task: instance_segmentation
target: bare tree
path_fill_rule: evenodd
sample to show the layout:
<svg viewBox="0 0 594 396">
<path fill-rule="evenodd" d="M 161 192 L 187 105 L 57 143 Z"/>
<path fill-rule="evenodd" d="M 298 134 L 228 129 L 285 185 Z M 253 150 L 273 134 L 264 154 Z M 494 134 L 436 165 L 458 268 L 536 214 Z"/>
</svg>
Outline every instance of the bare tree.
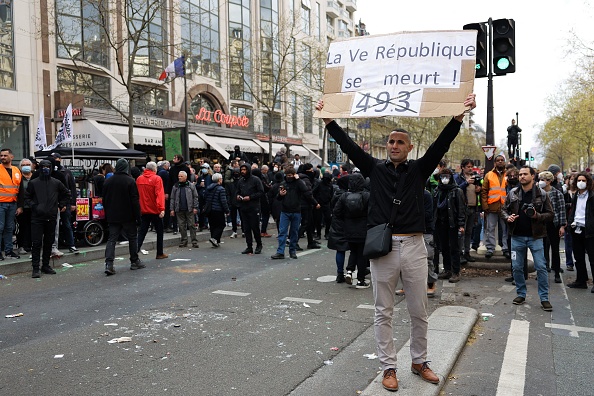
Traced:
<svg viewBox="0 0 594 396">
<path fill-rule="evenodd" d="M 319 63 L 321 47 L 320 43 L 302 32 L 299 18 L 290 15 L 274 23 L 261 27 L 258 41 L 260 46 L 254 54 L 251 64 L 239 64 L 245 60 L 242 47 L 231 44 L 229 57 L 232 91 L 234 86 L 239 86 L 247 91 L 265 117 L 265 123 L 264 127 L 269 139 L 269 162 L 273 160 L 273 152 L 272 148 L 274 125 L 275 120 L 280 122 L 280 114 L 284 108 L 292 107 L 293 112 L 297 108 L 309 108 L 313 114 L 314 100 L 313 94 L 321 95 L 318 75 L 322 70 Z M 302 98 L 309 97 L 309 104 L 291 98 L 292 93 Z M 312 124 L 311 116 L 304 122 Z"/>
<path fill-rule="evenodd" d="M 166 0 L 123 0 L 114 2 L 109 0 L 86 0 L 82 2 L 82 10 L 80 0 L 56 0 L 54 16 L 56 23 L 54 33 L 57 39 L 58 57 L 70 59 L 79 83 L 105 106 L 114 110 L 128 122 L 129 148 L 134 148 L 133 119 L 135 108 L 145 95 L 159 91 L 164 83 L 156 83 L 154 79 L 159 75 L 168 59 L 167 30 L 167 16 L 171 11 Z M 119 86 L 118 92 L 123 93 L 114 95 L 97 82 L 98 77 L 108 78 Z"/>
</svg>

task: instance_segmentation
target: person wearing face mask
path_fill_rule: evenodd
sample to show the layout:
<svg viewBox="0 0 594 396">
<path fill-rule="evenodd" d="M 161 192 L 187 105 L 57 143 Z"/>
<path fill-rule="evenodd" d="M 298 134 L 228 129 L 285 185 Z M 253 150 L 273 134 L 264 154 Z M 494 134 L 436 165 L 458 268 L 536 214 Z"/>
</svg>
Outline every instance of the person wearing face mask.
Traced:
<svg viewBox="0 0 594 396">
<path fill-rule="evenodd" d="M 24 198 L 26 190 L 32 176 L 32 161 L 27 158 L 21 160 L 20 167 L 22 175 L 17 202 L 17 222 L 19 226 L 19 231 L 17 235 L 17 245 L 19 246 L 18 255 L 23 255 L 28 254 L 31 250 L 31 208 L 25 202 Z"/>
<path fill-rule="evenodd" d="M 592 178 L 588 172 L 579 172 L 574 179 L 574 185 L 577 192 L 573 196 L 571 208 L 567 224 L 572 235 L 574 262 L 576 273 L 576 280 L 566 285 L 571 288 L 587 289 L 588 273 L 586 267 L 586 262 L 585 255 L 588 254 L 592 274 L 594 274 L 594 186 Z M 591 291 L 594 293 L 594 286 Z"/>
<path fill-rule="evenodd" d="M 231 176 L 230 180 L 225 181 L 225 188 L 228 199 L 229 197 L 230 216 L 232 231 L 230 238 L 237 238 L 237 234 L 239 206 L 237 199 L 237 192 L 240 175 L 240 171 L 239 167 L 231 169 Z"/>
<path fill-rule="evenodd" d="M 25 204 L 31 208 L 32 252 L 32 278 L 40 278 L 41 273 L 48 274 L 56 274 L 49 264 L 55 233 L 57 219 L 56 214 L 59 211 L 65 211 L 70 199 L 70 192 L 63 183 L 51 176 L 53 169 L 53 164 L 48 160 L 42 160 L 39 165 L 39 177 L 31 180 L 28 184 L 25 194 Z M 43 254 L 40 253 L 43 245 Z M 40 258 L 42 263 L 40 269 Z"/>
<path fill-rule="evenodd" d="M 551 267 L 554 272 L 554 279 L 555 283 L 561 283 L 560 273 L 564 271 L 560 267 L 560 256 L 559 247 L 560 239 L 564 234 L 567 222 L 566 215 L 564 198 L 562 192 L 552 187 L 552 182 L 554 181 L 554 177 L 552 173 L 548 171 L 544 171 L 539 174 L 539 187 L 546 191 L 551 201 L 554 213 L 554 221 L 547 223 L 547 236 L 544 240 L 544 247 L 545 257 L 547 264 L 547 271 L 550 271 Z"/>
<path fill-rule="evenodd" d="M 439 238 L 441 251 L 443 258 L 443 271 L 438 275 L 438 279 L 447 279 L 451 283 L 457 283 L 460 279 L 460 259 L 459 236 L 464 234 L 466 221 L 465 214 L 465 206 L 464 193 L 457 185 L 454 180 L 451 169 L 445 168 L 439 172 L 439 184 L 434 196 L 433 206 L 436 232 Z"/>
<path fill-rule="evenodd" d="M 564 188 L 564 192 L 565 206 L 567 216 L 568 218 L 571 208 L 571 204 L 574 196 L 577 192 L 575 182 L 575 178 L 578 172 L 572 172 L 567 179 L 567 184 Z M 572 234 L 567 228 L 564 234 L 564 245 L 565 251 L 566 271 L 574 271 L 573 245 Z"/>
<path fill-rule="evenodd" d="M 454 179 L 460 188 L 464 192 L 465 202 L 465 227 L 466 232 L 460 237 L 461 264 L 465 264 L 468 262 L 472 262 L 476 261 L 470 254 L 471 240 L 473 229 L 477 221 L 477 211 L 478 195 L 481 190 L 480 177 L 476 176 L 473 169 L 474 165 L 473 161 L 469 158 L 461 160 L 461 172 L 458 174 L 454 174 Z"/>
<path fill-rule="evenodd" d="M 202 210 L 206 202 L 206 193 L 207 189 L 212 183 L 212 171 L 208 163 L 204 162 L 200 168 L 200 172 L 196 179 L 196 189 L 198 193 L 200 204 L 199 212 L 198 217 L 199 231 L 203 231 L 204 229 L 208 229 L 208 216 Z"/>
<path fill-rule="evenodd" d="M 553 181 L 551 184 L 552 187 L 557 189 L 562 192 L 563 192 L 562 188 L 563 180 L 563 174 L 561 169 L 558 165 L 554 164 L 553 164 L 548 167 L 547 171 L 551 172 L 553 175 Z"/>
</svg>

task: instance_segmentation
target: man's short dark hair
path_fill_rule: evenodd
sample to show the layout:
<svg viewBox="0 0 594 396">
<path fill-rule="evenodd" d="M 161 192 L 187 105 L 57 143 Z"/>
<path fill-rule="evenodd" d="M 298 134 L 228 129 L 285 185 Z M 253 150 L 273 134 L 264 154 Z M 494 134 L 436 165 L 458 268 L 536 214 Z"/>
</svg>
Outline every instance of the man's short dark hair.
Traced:
<svg viewBox="0 0 594 396">
<path fill-rule="evenodd" d="M 519 169 L 523 169 L 525 168 L 529 169 L 530 174 L 533 176 L 535 176 L 536 172 L 534 168 L 528 165 L 524 165 Z"/>
<path fill-rule="evenodd" d="M 470 163 L 470 164 L 474 166 L 474 164 L 472 160 L 468 158 L 464 158 L 466 159 L 462 159 L 461 163 L 461 167 L 464 167 Z"/>
<path fill-rule="evenodd" d="M 296 172 L 294 167 L 290 166 L 288 167 L 284 170 L 285 175 L 289 174 L 294 175 Z"/>
<path fill-rule="evenodd" d="M 313 165 L 310 163 L 307 163 L 303 164 L 303 169 L 304 171 L 308 171 L 313 169 Z"/>
<path fill-rule="evenodd" d="M 13 153 L 11 149 L 9 148 L 2 148 L 1 147 L 0 152 L 7 151 L 11 154 Z"/>
</svg>

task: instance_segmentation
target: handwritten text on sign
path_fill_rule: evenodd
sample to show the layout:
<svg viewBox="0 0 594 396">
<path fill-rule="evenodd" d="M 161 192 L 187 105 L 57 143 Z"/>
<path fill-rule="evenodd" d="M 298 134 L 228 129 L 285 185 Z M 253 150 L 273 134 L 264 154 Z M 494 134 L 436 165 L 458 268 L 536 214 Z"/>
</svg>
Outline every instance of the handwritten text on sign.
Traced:
<svg viewBox="0 0 594 396">
<path fill-rule="evenodd" d="M 350 108 L 350 116 L 367 117 L 391 115 L 404 116 L 418 116 L 424 99 L 424 92 L 431 89 L 448 90 L 459 90 L 463 82 L 462 69 L 462 61 L 476 59 L 476 31 L 440 31 L 438 32 L 409 32 L 336 42 L 330 44 L 326 65 L 327 69 L 338 68 L 343 69 L 340 91 L 324 93 L 355 93 Z"/>
</svg>

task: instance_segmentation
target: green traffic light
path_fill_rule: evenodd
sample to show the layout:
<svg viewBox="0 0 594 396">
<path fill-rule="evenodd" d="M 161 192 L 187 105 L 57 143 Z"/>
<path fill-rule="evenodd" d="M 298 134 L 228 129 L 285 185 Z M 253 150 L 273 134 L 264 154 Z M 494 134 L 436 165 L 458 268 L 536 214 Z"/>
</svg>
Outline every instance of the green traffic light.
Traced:
<svg viewBox="0 0 594 396">
<path fill-rule="evenodd" d="M 480 63 L 476 63 L 475 68 L 477 70 L 481 70 L 481 65 Z"/>
<path fill-rule="evenodd" d="M 510 64 L 509 59 L 505 57 L 498 59 L 496 64 L 498 69 L 501 70 L 505 70 L 509 68 Z"/>
</svg>

